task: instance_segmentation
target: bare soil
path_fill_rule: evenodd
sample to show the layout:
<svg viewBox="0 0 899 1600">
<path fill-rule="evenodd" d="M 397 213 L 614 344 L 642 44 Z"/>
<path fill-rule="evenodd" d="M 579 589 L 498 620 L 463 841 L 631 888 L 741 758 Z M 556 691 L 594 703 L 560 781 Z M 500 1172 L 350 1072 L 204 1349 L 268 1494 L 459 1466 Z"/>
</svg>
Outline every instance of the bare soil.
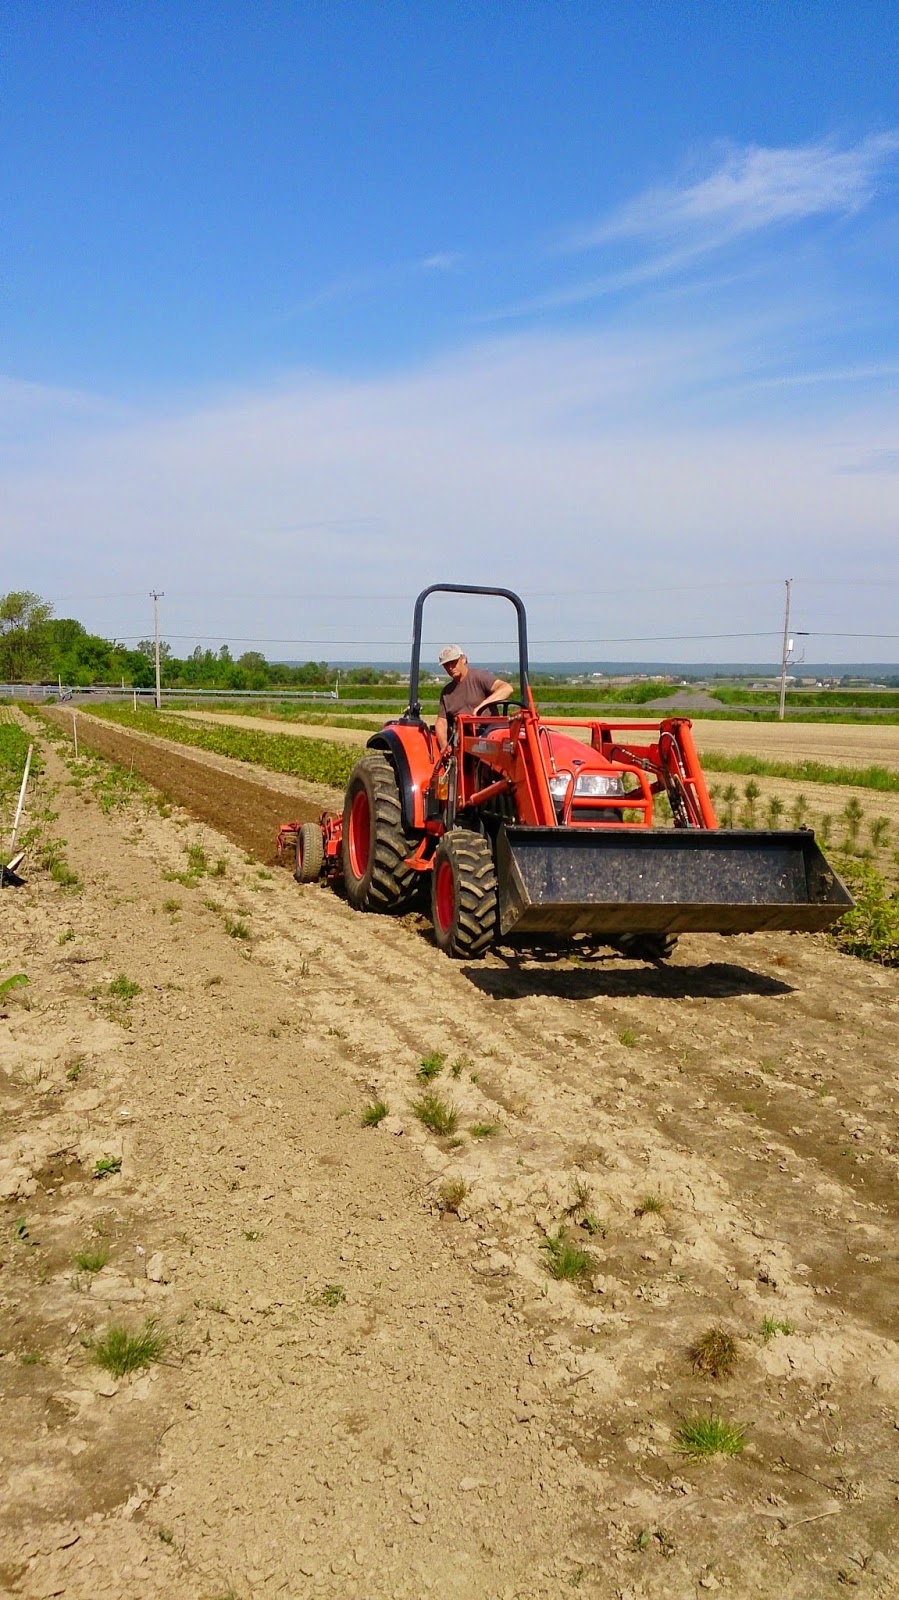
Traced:
<svg viewBox="0 0 899 1600">
<path fill-rule="evenodd" d="M 683 1600 L 709 1591 L 797 1600 L 852 1591 L 872 1600 L 899 1594 L 899 1351 L 896 1344 L 899 975 L 837 954 L 822 937 L 687 938 L 662 970 L 599 953 L 555 960 L 503 951 L 480 963 L 450 964 L 432 945 L 424 918 L 358 916 L 331 890 L 270 870 L 274 819 L 327 805 L 330 794 L 80 719 L 81 736 L 153 780 L 177 805 L 140 795 L 111 810 L 101 762 L 49 752 L 42 827 L 62 839 L 81 888 L 53 883 L 31 847 L 25 888 L 1 892 L 2 968 L 30 977 L 1 1004 L 0 1377 L 4 1393 L 0 1510 L 0 1595 L 209 1600 L 254 1596 L 532 1600 L 578 1592 L 606 1600 Z M 162 1364 L 114 1382 L 95 1363 L 89 1343 L 114 1320 L 136 1328 L 150 1315 L 169 1337 Z M 746 1430 L 743 1454 L 695 1461 L 677 1448 L 682 1419 L 712 1411 Z M 420 1061 L 432 1050 L 446 1057 L 435 1086 L 458 1110 L 456 1134 L 438 1139 L 414 1115 Z M 592 1256 L 581 1283 L 551 1278 L 544 1241 L 561 1226 Z M 714 1379 L 690 1357 L 699 1336 L 717 1325 L 736 1340 L 734 1371 Z M 191 845 L 223 863 L 223 876 L 187 874 Z M 103 1244 L 110 1254 L 100 1272 L 78 1270 L 74 1253 Z M 377 1128 L 361 1127 L 361 1110 L 377 1097 L 392 1109 Z M 109 993 L 119 973 L 141 985 L 130 1001 Z M 118 1156 L 120 1174 L 94 1178 L 96 1160 Z M 458 1214 L 446 1210 L 446 1184 L 457 1183 Z"/>
</svg>

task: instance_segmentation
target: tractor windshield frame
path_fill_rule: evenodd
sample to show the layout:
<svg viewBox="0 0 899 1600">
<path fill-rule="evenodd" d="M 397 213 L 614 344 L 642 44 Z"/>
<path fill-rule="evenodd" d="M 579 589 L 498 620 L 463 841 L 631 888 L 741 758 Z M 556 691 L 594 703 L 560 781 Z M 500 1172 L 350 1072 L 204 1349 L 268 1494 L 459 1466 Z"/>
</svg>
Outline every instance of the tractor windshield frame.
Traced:
<svg viewBox="0 0 899 1600">
<path fill-rule="evenodd" d="M 515 592 L 504 588 L 451 584 L 434 584 L 423 590 L 417 597 L 414 610 L 412 647 L 410 669 L 408 716 L 415 720 L 421 720 L 421 708 L 419 690 L 423 610 L 426 599 L 434 593 L 443 593 L 498 597 L 509 601 L 515 609 L 517 616 L 520 694 L 523 701 L 527 702 L 529 686 L 528 677 L 528 651 L 526 610 L 523 601 Z"/>
</svg>

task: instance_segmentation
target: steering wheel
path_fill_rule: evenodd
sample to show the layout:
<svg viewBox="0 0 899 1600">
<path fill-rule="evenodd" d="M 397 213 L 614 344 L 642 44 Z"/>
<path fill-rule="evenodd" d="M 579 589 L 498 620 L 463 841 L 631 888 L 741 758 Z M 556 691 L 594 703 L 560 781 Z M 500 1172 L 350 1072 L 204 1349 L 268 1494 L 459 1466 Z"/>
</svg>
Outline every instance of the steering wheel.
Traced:
<svg viewBox="0 0 899 1600">
<path fill-rule="evenodd" d="M 495 715 L 502 716 L 507 716 L 510 707 L 516 707 L 522 711 L 526 709 L 522 701 L 515 699 L 493 700 L 481 705 L 477 712 L 472 715 L 483 716 Z"/>
</svg>

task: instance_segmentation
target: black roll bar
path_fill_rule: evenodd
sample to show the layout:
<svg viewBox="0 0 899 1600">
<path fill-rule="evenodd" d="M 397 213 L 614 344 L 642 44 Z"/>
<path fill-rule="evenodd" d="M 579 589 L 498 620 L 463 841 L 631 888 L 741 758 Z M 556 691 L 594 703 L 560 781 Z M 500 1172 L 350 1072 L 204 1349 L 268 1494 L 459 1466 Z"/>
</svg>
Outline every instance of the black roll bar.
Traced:
<svg viewBox="0 0 899 1600">
<path fill-rule="evenodd" d="M 411 661 L 410 668 L 410 701 L 407 715 L 420 720 L 419 683 L 423 609 L 425 600 L 435 592 L 501 597 L 508 600 L 517 612 L 520 692 L 523 700 L 527 702 L 528 686 L 528 665 L 527 622 L 524 604 L 520 597 L 510 589 L 452 584 L 434 584 L 422 591 L 415 602 Z"/>
</svg>

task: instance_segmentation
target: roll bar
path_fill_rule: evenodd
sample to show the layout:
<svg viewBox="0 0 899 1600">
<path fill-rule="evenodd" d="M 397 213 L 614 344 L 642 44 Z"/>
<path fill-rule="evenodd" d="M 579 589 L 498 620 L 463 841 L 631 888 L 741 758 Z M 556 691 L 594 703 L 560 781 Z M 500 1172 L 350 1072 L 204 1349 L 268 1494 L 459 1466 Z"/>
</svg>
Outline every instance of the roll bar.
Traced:
<svg viewBox="0 0 899 1600">
<path fill-rule="evenodd" d="M 517 594 L 508 589 L 454 584 L 434 584 L 422 591 L 415 602 L 411 661 L 410 668 L 410 701 L 407 715 L 415 719 L 420 719 L 421 711 L 419 696 L 419 685 L 423 607 L 426 599 L 435 592 L 499 597 L 508 600 L 515 608 L 517 615 L 520 688 L 522 699 L 527 701 L 529 684 L 528 677 L 527 619 L 523 602 Z"/>
</svg>

